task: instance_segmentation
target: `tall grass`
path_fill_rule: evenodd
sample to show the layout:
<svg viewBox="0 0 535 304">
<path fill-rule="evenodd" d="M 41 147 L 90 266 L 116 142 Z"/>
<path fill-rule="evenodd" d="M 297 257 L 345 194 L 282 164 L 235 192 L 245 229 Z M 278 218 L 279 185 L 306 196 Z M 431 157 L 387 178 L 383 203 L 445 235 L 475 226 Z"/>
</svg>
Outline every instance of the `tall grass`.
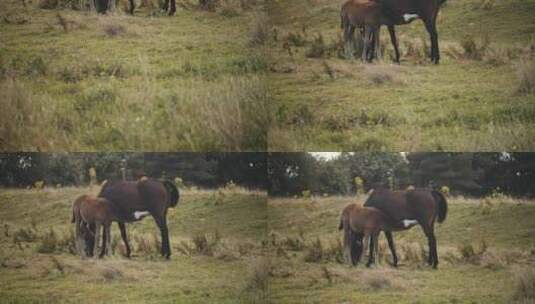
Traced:
<svg viewBox="0 0 535 304">
<path fill-rule="evenodd" d="M 55 99 L 45 94 L 36 94 L 23 81 L 9 80 L 1 84 L 0 105 L 2 109 L 0 116 L 1 137 L 0 150 L 51 150 L 55 149 L 88 150 L 104 149 L 113 150 L 123 149 L 160 151 L 179 150 L 220 150 L 224 151 L 265 150 L 266 144 L 268 117 L 267 107 L 268 91 L 259 77 L 231 77 L 215 83 L 199 83 L 195 80 L 182 81 L 181 88 L 160 90 L 150 80 L 141 84 L 138 89 L 121 90 L 113 80 L 85 89 L 71 98 Z"/>
</svg>

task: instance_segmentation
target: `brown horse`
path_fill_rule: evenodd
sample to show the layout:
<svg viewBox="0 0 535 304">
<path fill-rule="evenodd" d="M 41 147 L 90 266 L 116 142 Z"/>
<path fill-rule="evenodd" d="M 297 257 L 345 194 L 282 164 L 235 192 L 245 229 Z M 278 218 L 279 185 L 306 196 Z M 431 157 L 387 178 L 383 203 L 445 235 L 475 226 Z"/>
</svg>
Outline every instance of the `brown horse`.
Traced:
<svg viewBox="0 0 535 304">
<path fill-rule="evenodd" d="M 383 8 L 381 4 L 372 0 L 349 0 L 342 5 L 340 14 L 345 46 L 346 58 L 353 58 L 354 46 L 355 43 L 354 38 L 355 29 L 358 27 L 362 29 L 363 46 L 362 59 L 365 63 L 372 61 L 379 49 L 379 41 L 380 25 L 387 24 L 391 39 L 396 55 L 395 61 L 399 63 L 399 53 L 397 39 L 395 35 L 394 25 L 396 22 L 383 13 Z"/>
<path fill-rule="evenodd" d="M 400 25 L 409 23 L 417 19 L 421 18 L 431 38 L 431 59 L 435 64 L 439 64 L 440 56 L 436 26 L 436 21 L 439 9 L 446 0 L 349 0 L 343 5 L 341 15 L 345 39 L 352 39 L 352 34 L 356 26 L 365 27 L 364 44 L 366 49 L 363 53 L 363 59 L 368 60 L 367 54 L 374 53 L 367 50 L 374 44 L 376 48 L 378 44 L 378 35 L 381 24 L 387 25 L 389 30 L 391 39 L 396 53 L 396 62 L 399 62 L 399 53 L 397 40 L 394 29 L 394 25 Z"/>
<path fill-rule="evenodd" d="M 429 250 L 428 264 L 437 269 L 438 263 L 437 245 L 434 233 L 434 224 L 436 220 L 441 224 L 446 218 L 448 209 L 447 200 L 441 192 L 435 190 L 421 189 L 402 191 L 392 191 L 384 189 L 377 189 L 371 193 L 364 205 L 366 207 L 374 207 L 380 210 L 390 218 L 390 222 L 395 223 L 403 223 L 406 230 L 416 223 L 420 225 L 428 240 Z M 384 230 L 393 258 L 393 265 L 397 266 L 398 259 L 396 253 L 391 231 Z"/>
<path fill-rule="evenodd" d="M 173 183 L 167 180 L 161 181 L 154 179 L 144 178 L 138 181 L 128 181 L 108 182 L 104 184 L 98 196 L 107 199 L 111 204 L 112 211 L 117 218 L 122 238 L 126 245 L 127 254 L 129 257 L 130 251 L 130 247 L 127 240 L 126 231 L 124 223 L 136 221 L 146 214 L 151 214 L 160 230 L 162 243 L 161 252 L 162 256 L 169 258 L 171 254 L 166 216 L 168 208 L 174 207 L 178 204 L 179 196 L 179 191 Z"/>
<path fill-rule="evenodd" d="M 107 199 L 94 197 L 87 195 L 83 195 L 78 197 L 73 204 L 73 216 L 72 220 L 76 225 L 76 243 L 79 254 L 82 255 L 81 237 L 84 236 L 87 243 L 87 235 L 90 234 L 95 238 L 90 249 L 92 249 L 92 256 L 96 256 L 99 240 L 101 226 L 103 229 L 103 236 L 102 249 L 99 257 L 102 257 L 105 253 L 108 256 L 111 239 L 110 230 L 112 221 L 118 221 L 117 217 L 112 212 L 111 204 Z M 90 226 L 88 225 L 94 225 L 94 229 Z M 86 246 L 86 252 L 88 247 Z"/>
<path fill-rule="evenodd" d="M 365 242 L 370 239 L 369 247 L 370 249 L 369 259 L 366 265 L 368 267 L 374 263 L 376 251 L 379 248 L 377 242 L 380 231 L 390 231 L 408 229 L 414 223 L 408 222 L 393 222 L 391 218 L 378 209 L 373 207 L 364 207 L 357 204 L 350 204 L 344 208 L 340 219 L 339 230 L 344 230 L 344 248 L 345 252 L 349 251 L 352 264 L 356 265 L 360 259 Z"/>
</svg>

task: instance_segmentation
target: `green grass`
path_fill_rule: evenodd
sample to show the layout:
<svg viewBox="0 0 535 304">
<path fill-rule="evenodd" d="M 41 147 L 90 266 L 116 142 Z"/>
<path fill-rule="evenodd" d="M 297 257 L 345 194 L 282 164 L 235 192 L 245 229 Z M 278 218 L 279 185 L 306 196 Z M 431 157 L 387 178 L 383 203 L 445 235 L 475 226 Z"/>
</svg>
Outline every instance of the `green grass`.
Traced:
<svg viewBox="0 0 535 304">
<path fill-rule="evenodd" d="M 214 150 L 222 151 L 265 150 L 267 131 L 265 124 L 267 93 L 263 80 L 267 64 L 261 49 L 250 45 L 251 37 L 250 24 L 254 24 L 261 9 L 260 5 L 243 9 L 236 5 L 232 18 L 220 12 L 206 12 L 194 8 L 180 9 L 174 17 L 168 17 L 155 10 L 140 9 L 133 17 L 120 12 L 104 16 L 66 9 L 44 10 L 37 8 L 37 0 L 23 8 L 22 1 L 9 0 L 1 3 L 0 54 L 0 103 L 3 107 L 0 146 L 3 150 L 79 151 L 114 150 L 185 151 Z M 60 24 L 62 19 L 67 25 L 66 29 Z"/>
<path fill-rule="evenodd" d="M 535 224 L 532 219 L 535 214 L 535 204 L 531 201 L 503 198 L 481 199 L 450 198 L 448 215 L 445 222 L 435 227 L 440 262 L 438 271 L 427 266 L 421 250 L 427 251 L 427 242 L 419 226 L 408 231 L 393 233 L 401 265 L 396 269 L 390 266 L 391 257 L 384 236 L 380 236 L 380 264 L 372 269 L 365 268 L 362 262 L 356 267 L 351 267 L 331 259 L 310 263 L 305 262 L 305 257 L 318 237 L 324 249 L 336 248 L 337 240 L 342 240 L 342 234 L 338 231 L 339 215 L 344 206 L 350 203 L 365 201 L 365 197 L 332 197 L 328 198 L 294 199 L 273 198 L 268 201 L 269 231 L 278 241 L 272 246 L 271 257 L 275 266 L 271 288 L 273 300 L 278 303 L 342 303 L 347 302 L 370 303 L 512 303 L 517 286 L 515 282 L 520 268 L 526 270 L 535 268 Z M 304 245 L 303 249 L 297 250 L 284 245 L 285 238 L 300 239 Z M 469 245 L 476 253 L 463 259 L 462 252 Z M 407 257 L 412 252 L 416 254 L 417 258 Z M 530 303 L 528 298 L 524 303 Z"/>
<path fill-rule="evenodd" d="M 339 18 L 339 3 L 335 1 L 316 1 L 312 5 L 303 0 L 273 2 L 271 8 L 278 39 L 271 42 L 273 64 L 278 72 L 270 74 L 270 82 L 274 92 L 273 121 L 269 136 L 269 149 L 275 151 L 320 150 L 324 151 L 345 150 L 429 151 L 433 150 L 466 151 L 527 150 L 535 148 L 533 128 L 534 96 L 516 94 L 519 83 L 516 66 L 522 57 L 533 61 L 533 53 L 527 50 L 533 43 L 535 36 L 535 23 L 531 17 L 535 11 L 535 1 L 498 1 L 489 9 L 480 8 L 481 0 L 448 1 L 441 11 L 438 28 L 443 60 L 439 66 L 430 65 L 424 57 L 422 41 L 429 45 L 428 36 L 421 21 L 397 28 L 403 60 L 400 66 L 392 65 L 390 57 L 392 52 L 387 31 L 383 29 L 383 44 L 387 47 L 384 62 L 364 66 L 359 60 L 351 61 L 340 59 L 332 49 L 340 49 L 336 42 L 340 39 Z M 460 44 L 469 36 L 480 46 L 486 35 L 491 43 L 483 53 L 481 61 L 468 59 Z M 321 58 L 306 58 L 306 53 L 311 47 L 312 40 L 321 34 L 325 42 L 325 49 L 331 51 Z M 303 42 L 301 46 L 295 46 L 295 41 L 287 38 L 289 33 L 298 34 Z M 414 56 L 406 54 L 410 46 L 418 52 Z"/>
<path fill-rule="evenodd" d="M 124 251 L 117 227 L 112 225 L 112 236 L 117 243 L 115 255 L 99 260 L 89 259 L 83 260 L 71 253 L 58 241 L 59 248 L 50 253 L 37 253 L 44 235 L 52 228 L 59 239 L 67 238 L 74 227 L 70 222 L 72 200 L 82 193 L 95 193 L 98 189 L 80 188 L 62 188 L 64 189 L 26 190 L 4 189 L 0 195 L 1 246 L 0 251 L 0 295 L 3 303 L 92 303 L 97 302 L 120 303 L 261 303 L 265 298 L 255 287 L 256 266 L 261 264 L 264 251 L 262 241 L 266 233 L 266 197 L 264 193 L 256 192 L 222 190 L 214 191 L 184 191 L 178 206 L 169 210 L 168 219 L 173 255 L 168 262 L 158 255 L 159 233 L 151 217 L 126 227 L 133 250 L 133 257 L 127 260 L 118 253 Z M 211 255 L 195 252 L 193 241 L 194 236 L 205 235 L 211 241 L 217 233 L 220 238 Z M 20 233 L 21 229 L 32 231 L 36 238 L 32 240 L 23 238 Z M 184 253 L 184 248 L 190 248 L 189 254 Z M 17 234 L 22 241 L 15 241 Z"/>
</svg>

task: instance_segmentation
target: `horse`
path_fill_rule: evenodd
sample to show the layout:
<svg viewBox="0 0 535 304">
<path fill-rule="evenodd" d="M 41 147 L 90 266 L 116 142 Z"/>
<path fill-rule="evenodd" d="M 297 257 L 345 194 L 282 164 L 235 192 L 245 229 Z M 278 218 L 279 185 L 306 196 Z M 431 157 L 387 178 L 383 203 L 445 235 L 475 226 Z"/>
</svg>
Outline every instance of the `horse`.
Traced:
<svg viewBox="0 0 535 304">
<path fill-rule="evenodd" d="M 75 228 L 75 246 L 80 256 L 84 256 L 93 257 L 94 240 L 95 242 L 94 235 L 95 225 L 86 223 L 81 220 L 81 216 L 77 217 L 80 219 L 77 223 L 75 215 L 79 214 L 79 210 L 81 203 L 84 198 L 81 196 L 74 201 L 72 208 L 72 218 L 71 222 L 76 223 Z"/>
<path fill-rule="evenodd" d="M 399 222 L 394 222 L 388 216 L 378 209 L 373 207 L 364 207 L 357 204 L 350 204 L 343 209 L 340 219 L 340 223 L 338 229 L 344 231 L 344 252 L 349 251 L 352 265 L 357 265 L 363 250 L 363 241 L 370 240 L 369 247 L 369 259 L 366 265 L 368 267 L 375 262 L 375 257 L 378 246 L 377 242 L 380 231 L 386 231 L 401 230 L 409 228 L 415 223 L 406 220 Z"/>
<path fill-rule="evenodd" d="M 380 210 L 389 217 L 392 223 L 404 223 L 404 229 L 408 229 L 417 224 L 421 226 L 424 233 L 428 240 L 429 251 L 428 260 L 429 265 L 436 269 L 439 263 L 437 251 L 437 244 L 434 232 L 434 227 L 435 221 L 442 223 L 446 218 L 448 210 L 448 204 L 444 195 L 440 191 L 425 189 L 420 189 L 397 191 L 393 191 L 386 189 L 375 189 L 370 195 L 364 204 L 365 207 L 374 207 Z M 384 230 L 387 241 L 393 257 L 393 266 L 396 267 L 398 260 L 396 253 L 392 235 L 392 231 Z"/>
<path fill-rule="evenodd" d="M 117 218 L 122 238 L 125 243 L 128 257 L 130 254 L 130 247 L 128 243 L 125 226 L 125 222 L 131 222 L 136 221 L 149 214 L 153 217 L 161 233 L 162 246 L 161 249 L 161 255 L 169 259 L 171 254 L 166 216 L 168 208 L 177 206 L 180 195 L 176 186 L 171 182 L 167 180 L 161 181 L 150 178 L 143 178 L 138 181 L 125 181 L 105 182 L 98 196 L 106 199 L 111 202 L 112 211 Z"/>
<path fill-rule="evenodd" d="M 89 1 L 89 6 L 91 11 L 95 11 L 95 9 L 98 13 L 105 14 L 109 10 L 114 10 L 116 7 L 116 0 L 81 0 L 84 1 Z M 162 6 L 162 10 L 167 11 L 170 17 L 176 13 L 176 0 L 165 0 Z M 128 11 L 130 15 L 134 15 L 135 4 L 133 0 L 128 0 L 129 4 Z"/>
<path fill-rule="evenodd" d="M 394 27 L 396 25 L 408 24 L 417 19 L 422 19 L 431 39 L 431 59 L 435 64 L 439 64 L 440 56 L 436 26 L 436 19 L 440 8 L 446 0 L 350 0 L 343 4 L 341 12 L 342 26 L 344 30 L 344 36 L 346 41 L 352 41 L 355 26 L 365 27 L 363 59 L 367 59 L 368 48 L 373 44 L 377 47 L 379 42 L 378 35 L 381 24 L 387 25 L 396 55 L 396 62 L 399 62 L 399 53 L 397 40 Z"/>
<path fill-rule="evenodd" d="M 103 236 L 102 249 L 99 257 L 102 258 L 104 254 L 109 255 L 109 249 L 111 241 L 110 229 L 112 221 L 118 221 L 112 210 L 110 202 L 104 198 L 99 198 L 88 195 L 83 195 L 78 197 L 73 204 L 73 213 L 72 222 L 76 224 L 76 246 L 80 255 L 82 255 L 80 236 L 83 234 L 87 243 L 87 236 L 92 235 L 95 241 L 90 246 L 86 246 L 86 255 L 92 256 L 96 256 L 98 247 L 101 227 L 103 227 Z M 141 217 L 138 214 L 134 213 L 134 217 Z M 89 250 L 93 252 L 91 254 L 87 254 Z M 94 224 L 94 228 L 90 226 Z"/>
</svg>

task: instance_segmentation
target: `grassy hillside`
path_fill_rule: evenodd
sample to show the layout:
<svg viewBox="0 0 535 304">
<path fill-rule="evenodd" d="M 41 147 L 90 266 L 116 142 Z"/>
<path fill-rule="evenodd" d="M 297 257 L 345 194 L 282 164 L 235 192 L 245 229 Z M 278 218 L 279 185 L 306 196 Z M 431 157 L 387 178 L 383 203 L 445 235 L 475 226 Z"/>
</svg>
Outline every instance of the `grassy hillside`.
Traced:
<svg viewBox="0 0 535 304">
<path fill-rule="evenodd" d="M 88 259 L 82 260 L 72 253 L 72 232 L 74 227 L 70 222 L 72 200 L 81 194 L 98 191 L 85 188 L 65 188 L 56 190 L 3 190 L 0 194 L 0 225 L 2 230 L 0 238 L 0 297 L 3 303 L 92 303 L 96 302 L 121 303 L 252 303 L 266 301 L 266 276 L 262 241 L 266 234 L 266 196 L 262 193 L 224 190 L 214 191 L 184 191 L 178 206 L 169 210 L 168 218 L 172 250 L 171 260 L 167 261 L 159 256 L 159 232 L 150 216 L 139 223 L 126 225 L 133 250 L 133 256 L 130 260 L 123 257 L 124 249 L 116 224 L 112 228 L 112 244 L 115 254 L 101 260 Z"/>
<path fill-rule="evenodd" d="M 253 26 L 263 10 L 259 2 L 220 1 L 225 5 L 212 12 L 200 10 L 197 6 L 198 1 L 178 1 L 181 7 L 174 17 L 166 17 L 155 5 L 159 1 L 144 1 L 155 6 L 137 8 L 135 16 L 126 15 L 121 9 L 128 1 L 121 1 L 117 12 L 104 16 L 71 9 L 41 9 L 39 4 L 47 1 L 29 1 L 8 0 L 0 2 L 0 104 L 3 109 L 0 118 L 0 149 L 5 150 L 75 151 L 128 150 L 172 151 L 221 151 L 266 150 L 267 93 L 263 79 L 266 66 L 263 51 L 255 45 Z"/>
<path fill-rule="evenodd" d="M 535 1 L 529 0 L 486 1 L 478 0 L 450 0 L 442 7 L 438 22 L 442 60 L 439 66 L 430 65 L 425 55 L 428 50 L 429 38 L 421 21 L 396 27 L 403 61 L 399 66 L 391 63 L 392 50 L 385 27 L 381 37 L 386 48 L 383 62 L 364 66 L 359 60 L 350 61 L 340 58 L 341 46 L 339 11 L 342 1 L 319 0 L 271 1 L 272 21 L 276 30 L 276 39 L 272 42 L 273 72 L 270 78 L 274 93 L 273 122 L 269 137 L 269 150 L 359 151 L 364 150 L 427 151 L 432 150 L 465 151 L 526 150 L 535 148 L 534 124 L 535 98 L 532 87 L 535 71 L 533 42 L 535 37 Z"/>
<path fill-rule="evenodd" d="M 427 242 L 419 226 L 404 232 L 393 233 L 401 265 L 396 269 L 390 266 L 391 257 L 382 234 L 380 240 L 380 264 L 370 269 L 364 267 L 365 256 L 357 268 L 344 265 L 341 244 L 342 234 L 338 231 L 339 215 L 345 205 L 355 202 L 363 202 L 365 198 L 332 197 L 311 199 L 270 199 L 268 206 L 272 266 L 271 294 L 274 302 L 281 303 L 481 303 L 534 303 L 535 268 L 535 204 L 531 201 L 516 200 L 508 198 L 473 199 L 449 198 L 449 212 L 446 221 L 435 228 L 440 262 L 438 271 L 426 266 Z M 527 282 L 530 298 L 522 291 L 521 282 Z"/>
</svg>

